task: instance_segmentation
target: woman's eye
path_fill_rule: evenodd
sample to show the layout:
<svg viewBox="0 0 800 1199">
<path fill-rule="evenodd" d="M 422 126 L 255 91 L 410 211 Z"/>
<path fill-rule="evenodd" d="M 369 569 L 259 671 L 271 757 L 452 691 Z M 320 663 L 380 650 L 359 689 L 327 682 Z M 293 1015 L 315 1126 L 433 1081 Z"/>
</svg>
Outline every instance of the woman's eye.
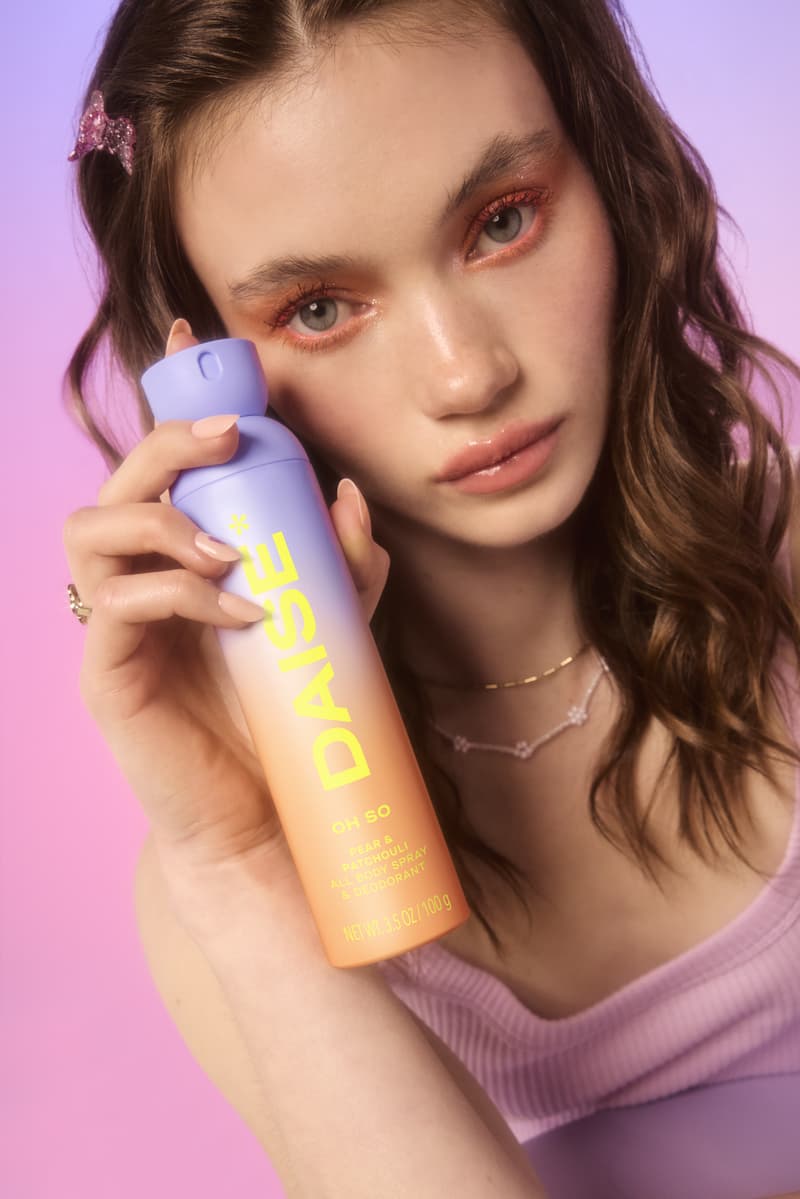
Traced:
<svg viewBox="0 0 800 1199">
<path fill-rule="evenodd" d="M 292 320 L 288 322 L 289 327 L 294 327 L 296 331 L 327 332 L 336 324 L 339 316 L 339 302 L 329 297 L 322 297 L 306 303 L 298 308 Z"/>
<path fill-rule="evenodd" d="M 482 248 L 490 251 L 500 246 L 515 242 L 527 233 L 535 220 L 539 205 L 533 203 L 520 203 L 506 205 L 484 219 L 472 252 Z"/>
<path fill-rule="evenodd" d="M 288 333 L 295 346 L 305 349 L 313 349 L 336 344 L 359 326 L 358 319 L 369 312 L 371 305 L 363 301 L 347 300 L 328 293 L 335 285 L 322 282 L 312 287 L 305 286 L 274 316 L 265 318 L 265 323 L 278 332 Z"/>
<path fill-rule="evenodd" d="M 491 239 L 501 242 L 508 242 L 513 240 L 518 234 L 522 226 L 523 218 L 518 208 L 508 208 L 503 211 L 494 215 L 487 223 L 484 230 Z"/>
</svg>

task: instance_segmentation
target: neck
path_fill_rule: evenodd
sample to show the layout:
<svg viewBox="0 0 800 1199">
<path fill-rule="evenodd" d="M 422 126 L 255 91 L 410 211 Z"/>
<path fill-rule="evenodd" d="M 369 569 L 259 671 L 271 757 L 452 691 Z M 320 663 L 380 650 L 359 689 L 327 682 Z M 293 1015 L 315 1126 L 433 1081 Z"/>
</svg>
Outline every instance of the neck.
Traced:
<svg viewBox="0 0 800 1199">
<path fill-rule="evenodd" d="M 546 671 L 579 649 L 587 639 L 581 625 L 575 597 L 573 536 L 569 525 L 521 546 L 477 549 L 475 545 L 443 538 L 426 529 L 402 530 L 383 521 L 376 529 L 376 538 L 386 546 L 392 561 L 390 601 L 406 664 L 419 678 L 456 686 L 513 680 Z"/>
</svg>

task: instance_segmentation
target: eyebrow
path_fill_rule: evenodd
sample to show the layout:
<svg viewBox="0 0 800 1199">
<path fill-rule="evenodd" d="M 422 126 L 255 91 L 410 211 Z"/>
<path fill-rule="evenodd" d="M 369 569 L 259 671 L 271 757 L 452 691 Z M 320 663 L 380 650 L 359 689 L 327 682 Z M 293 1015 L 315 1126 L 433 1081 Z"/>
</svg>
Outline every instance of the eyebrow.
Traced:
<svg viewBox="0 0 800 1199">
<path fill-rule="evenodd" d="M 479 188 L 499 175 L 519 170 L 532 164 L 540 165 L 554 157 L 559 149 L 558 139 L 550 129 L 542 128 L 530 134 L 517 137 L 498 135 L 488 143 L 474 168 L 468 172 L 455 192 L 449 194 L 442 221 L 454 214 Z"/>
<path fill-rule="evenodd" d="M 551 130 L 543 128 L 529 134 L 520 136 L 498 135 L 485 146 L 475 166 L 467 173 L 454 191 L 449 193 L 439 222 L 443 223 L 464 205 L 479 188 L 499 175 L 520 170 L 526 166 L 543 164 L 555 156 L 559 148 L 559 141 Z M 352 271 L 360 265 L 356 259 L 347 255 L 326 255 L 313 257 L 294 255 L 288 255 L 260 264 L 239 281 L 229 285 L 229 296 L 234 303 L 239 303 L 299 280 Z"/>
</svg>

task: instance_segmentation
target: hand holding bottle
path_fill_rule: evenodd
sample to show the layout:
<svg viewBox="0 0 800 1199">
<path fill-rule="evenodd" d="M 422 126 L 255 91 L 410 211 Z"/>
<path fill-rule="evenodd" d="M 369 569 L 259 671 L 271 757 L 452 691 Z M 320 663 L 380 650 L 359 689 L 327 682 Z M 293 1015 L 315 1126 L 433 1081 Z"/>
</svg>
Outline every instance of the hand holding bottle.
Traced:
<svg viewBox="0 0 800 1199">
<path fill-rule="evenodd" d="M 295 869 L 258 760 L 230 689 L 226 691 L 213 628 L 242 628 L 264 616 L 262 607 L 225 594 L 225 575 L 240 554 L 210 541 L 186 515 L 166 501 L 165 493 L 183 469 L 226 462 L 236 451 L 239 439 L 235 421 L 213 416 L 204 422 L 167 420 L 144 437 L 101 488 L 95 505 L 72 512 L 64 526 L 64 542 L 71 574 L 84 603 L 91 605 L 80 677 L 80 693 L 150 821 L 166 878 L 176 889 L 244 867 L 267 885 L 295 887 Z M 388 554 L 371 539 L 363 498 L 346 483 L 329 512 L 367 617 L 372 616 L 388 575 Z M 184 322 L 176 322 L 167 346 L 167 355 L 197 344 Z M 199 914 L 183 912 L 187 921 Z"/>
</svg>

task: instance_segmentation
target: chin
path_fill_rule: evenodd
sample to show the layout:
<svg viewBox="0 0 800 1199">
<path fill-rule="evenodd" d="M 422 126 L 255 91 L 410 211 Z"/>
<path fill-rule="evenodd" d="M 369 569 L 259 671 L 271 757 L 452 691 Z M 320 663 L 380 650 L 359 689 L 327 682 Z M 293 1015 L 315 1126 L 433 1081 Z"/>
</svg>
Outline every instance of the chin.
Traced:
<svg viewBox="0 0 800 1199">
<path fill-rule="evenodd" d="M 553 474 L 552 479 L 512 492 L 480 497 L 463 497 L 474 499 L 467 521 L 459 520 L 459 530 L 452 529 L 449 534 L 466 543 L 490 549 L 511 549 L 520 548 L 542 539 L 568 535 L 573 520 L 585 495 L 592 477 L 591 473 L 574 474 L 570 480 L 563 471 Z"/>
</svg>

